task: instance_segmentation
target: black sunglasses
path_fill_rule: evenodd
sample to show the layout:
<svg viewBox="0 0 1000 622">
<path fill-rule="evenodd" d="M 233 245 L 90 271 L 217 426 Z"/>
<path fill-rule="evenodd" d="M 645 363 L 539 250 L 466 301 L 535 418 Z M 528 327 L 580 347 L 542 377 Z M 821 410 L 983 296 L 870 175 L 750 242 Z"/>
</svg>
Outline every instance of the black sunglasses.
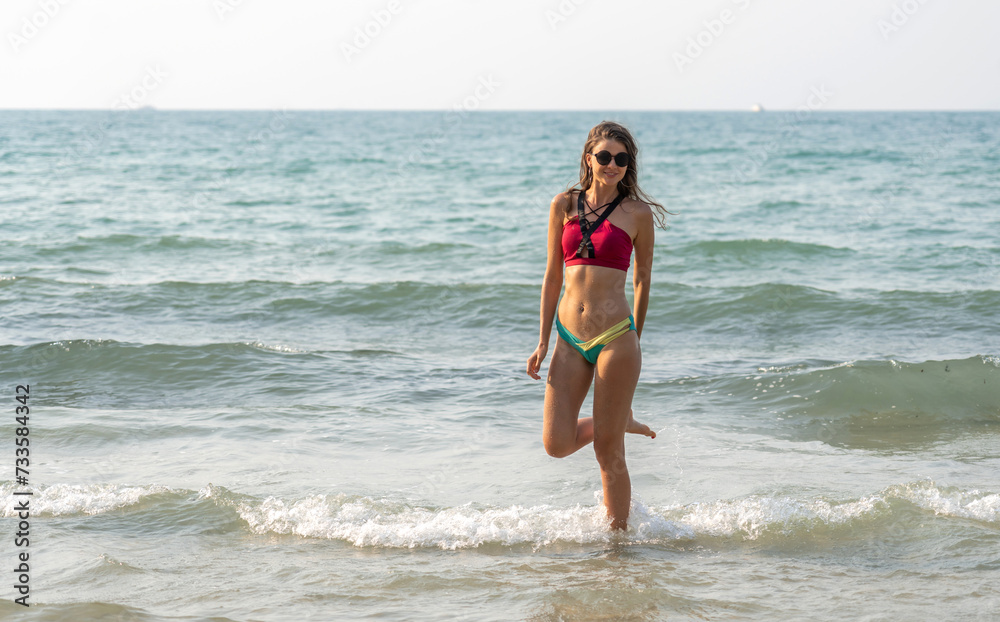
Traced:
<svg viewBox="0 0 1000 622">
<path fill-rule="evenodd" d="M 628 152 L 622 152 L 612 156 L 610 152 L 606 150 L 604 150 L 596 154 L 593 154 L 600 165 L 604 166 L 610 163 L 613 158 L 617 166 L 622 167 L 627 167 L 629 160 Z"/>
</svg>

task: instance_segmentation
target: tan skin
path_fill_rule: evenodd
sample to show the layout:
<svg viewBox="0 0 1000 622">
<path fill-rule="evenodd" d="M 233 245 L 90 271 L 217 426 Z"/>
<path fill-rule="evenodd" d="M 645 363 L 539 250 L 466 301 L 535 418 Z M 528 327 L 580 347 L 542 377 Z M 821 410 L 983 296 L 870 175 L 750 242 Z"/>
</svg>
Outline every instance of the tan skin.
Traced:
<svg viewBox="0 0 1000 622">
<path fill-rule="evenodd" d="M 640 339 L 648 306 L 654 237 L 652 209 L 646 203 L 625 198 L 607 220 L 627 232 L 632 239 L 634 252 L 633 282 L 635 307 L 630 310 L 625 294 L 626 271 L 591 265 L 565 266 L 561 242 L 563 225 L 576 215 L 577 192 L 557 194 L 551 202 L 548 235 L 547 265 L 542 287 L 539 343 L 527 362 L 527 374 L 537 380 L 540 367 L 548 351 L 555 313 L 570 332 L 582 340 L 590 340 L 632 313 L 636 328 L 611 342 L 600 352 L 595 365 L 591 363 L 558 335 L 548 373 L 544 405 L 543 440 L 546 452 L 555 457 L 566 457 L 592 442 L 600 468 L 606 509 L 613 529 L 626 529 L 631 500 L 631 484 L 625 460 L 624 433 L 634 433 L 656 438 L 648 426 L 633 420 L 631 404 L 641 367 Z M 625 168 L 617 166 L 613 158 L 607 165 L 601 166 L 593 155 L 605 149 L 614 155 L 627 150 L 621 142 L 606 139 L 599 142 L 586 157 L 595 181 L 583 194 L 588 212 L 612 201 L 618 195 L 617 184 L 624 176 Z M 579 413 L 592 382 L 594 386 L 593 416 L 580 419 Z M 559 297 L 565 279 L 565 292 L 560 303 Z M 593 222 L 601 211 L 588 217 Z"/>
</svg>

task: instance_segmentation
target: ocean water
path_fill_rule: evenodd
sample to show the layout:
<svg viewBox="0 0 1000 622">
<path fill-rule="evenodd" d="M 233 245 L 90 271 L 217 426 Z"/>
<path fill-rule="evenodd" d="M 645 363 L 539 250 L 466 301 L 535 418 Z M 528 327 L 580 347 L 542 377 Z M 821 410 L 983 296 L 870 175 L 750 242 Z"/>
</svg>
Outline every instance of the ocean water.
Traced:
<svg viewBox="0 0 1000 622">
<path fill-rule="evenodd" d="M 1000 620 L 1000 113 L 311 112 L 3 111 L 0 115 L 0 391 L 8 397 L 0 504 L 0 566 L 6 571 L 0 617 L 5 620 L 278 621 L 325 620 Z M 606 530 L 596 462 L 589 447 L 561 461 L 546 456 L 540 440 L 544 383 L 525 376 L 525 362 L 536 342 L 549 200 L 573 181 L 586 132 L 604 118 L 626 123 L 640 142 L 640 184 L 674 213 L 667 230 L 657 230 L 653 280 L 634 410 L 659 436 L 626 441 L 634 497 L 629 532 L 618 536 Z M 15 386 L 30 385 L 30 473 L 26 486 L 14 480 Z M 16 554 L 30 551 L 30 609 L 15 604 Z M 15 548 L 18 492 L 31 491 L 30 546 Z"/>
</svg>

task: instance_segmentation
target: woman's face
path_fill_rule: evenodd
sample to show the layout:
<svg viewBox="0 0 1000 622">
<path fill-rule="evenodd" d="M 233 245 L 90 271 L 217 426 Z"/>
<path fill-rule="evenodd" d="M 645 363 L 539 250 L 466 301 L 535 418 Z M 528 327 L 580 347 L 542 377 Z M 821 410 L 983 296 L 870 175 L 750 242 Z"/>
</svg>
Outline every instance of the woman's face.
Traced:
<svg viewBox="0 0 1000 622">
<path fill-rule="evenodd" d="M 627 149 L 621 142 L 611 139 L 602 139 L 593 148 L 587 157 L 591 168 L 594 174 L 594 179 L 613 186 L 617 184 L 623 177 L 628 166 L 618 166 L 614 160 L 614 156 L 620 153 L 627 153 Z M 608 151 L 612 157 L 611 161 L 605 165 L 601 165 L 595 156 L 603 151 Z"/>
</svg>

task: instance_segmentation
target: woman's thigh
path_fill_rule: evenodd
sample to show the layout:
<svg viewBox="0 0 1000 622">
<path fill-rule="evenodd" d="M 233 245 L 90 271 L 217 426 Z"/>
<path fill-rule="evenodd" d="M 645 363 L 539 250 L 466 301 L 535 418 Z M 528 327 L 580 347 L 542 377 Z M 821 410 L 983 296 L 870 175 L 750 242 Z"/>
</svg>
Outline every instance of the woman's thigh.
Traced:
<svg viewBox="0 0 1000 622">
<path fill-rule="evenodd" d="M 631 405 L 641 368 L 641 352 L 636 331 L 629 331 L 606 346 L 598 357 L 594 385 L 594 432 L 595 448 L 602 443 L 613 442 L 618 439 L 623 439 L 628 422 Z"/>
<path fill-rule="evenodd" d="M 561 338 L 557 337 L 549 367 L 545 394 L 543 434 L 546 439 L 570 434 L 575 440 L 579 412 L 593 379 L 595 366 L 586 361 L 579 352 Z"/>
</svg>

